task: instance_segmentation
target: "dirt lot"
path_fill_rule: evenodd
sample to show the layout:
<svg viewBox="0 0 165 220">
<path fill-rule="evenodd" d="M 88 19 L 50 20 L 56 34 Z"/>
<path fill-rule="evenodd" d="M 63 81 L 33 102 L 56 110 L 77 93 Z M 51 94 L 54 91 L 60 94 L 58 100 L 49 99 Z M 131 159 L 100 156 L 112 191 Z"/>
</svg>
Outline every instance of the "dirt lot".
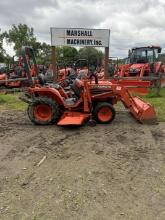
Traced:
<svg viewBox="0 0 165 220">
<path fill-rule="evenodd" d="M 35 126 L 30 123 L 25 113 L 16 111 L 1 111 L 0 116 L 0 219 L 3 220 L 101 220 L 165 220 L 165 123 L 160 123 L 157 125 L 141 125 L 134 121 L 127 112 L 120 112 L 113 123 L 109 125 L 98 125 L 95 127 L 85 126 L 78 128 L 67 129 L 54 126 Z"/>
</svg>

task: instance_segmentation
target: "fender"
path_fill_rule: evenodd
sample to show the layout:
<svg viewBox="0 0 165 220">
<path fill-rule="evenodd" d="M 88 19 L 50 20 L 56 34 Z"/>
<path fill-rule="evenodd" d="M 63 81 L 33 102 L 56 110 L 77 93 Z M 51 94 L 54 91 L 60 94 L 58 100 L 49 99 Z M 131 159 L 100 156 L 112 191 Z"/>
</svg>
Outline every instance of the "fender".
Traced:
<svg viewBox="0 0 165 220">
<path fill-rule="evenodd" d="M 48 87 L 30 87 L 32 88 L 28 88 L 30 89 L 28 90 L 31 95 L 36 97 L 39 96 L 44 96 L 44 97 L 46 96 L 51 98 L 56 101 L 59 105 L 64 105 L 64 101 L 63 98 L 57 89 Z"/>
</svg>

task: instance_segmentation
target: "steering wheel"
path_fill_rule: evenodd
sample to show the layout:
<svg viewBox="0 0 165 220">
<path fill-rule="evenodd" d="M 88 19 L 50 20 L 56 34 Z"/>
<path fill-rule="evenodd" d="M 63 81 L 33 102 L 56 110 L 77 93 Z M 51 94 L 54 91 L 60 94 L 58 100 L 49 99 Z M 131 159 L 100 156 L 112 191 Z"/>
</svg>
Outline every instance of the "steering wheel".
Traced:
<svg viewBox="0 0 165 220">
<path fill-rule="evenodd" d="M 98 77 L 95 73 L 91 73 L 89 77 L 90 81 L 91 81 L 94 76 L 95 82 L 95 84 L 98 84 Z"/>
</svg>

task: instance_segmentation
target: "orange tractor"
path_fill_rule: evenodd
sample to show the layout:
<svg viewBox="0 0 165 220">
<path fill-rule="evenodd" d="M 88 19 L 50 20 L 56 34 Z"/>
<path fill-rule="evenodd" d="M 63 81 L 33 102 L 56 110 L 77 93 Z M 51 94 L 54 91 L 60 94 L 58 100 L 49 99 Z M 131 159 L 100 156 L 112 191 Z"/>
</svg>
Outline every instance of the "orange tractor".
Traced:
<svg viewBox="0 0 165 220">
<path fill-rule="evenodd" d="M 92 70 L 92 72 L 94 71 L 100 81 L 105 79 L 104 69 L 98 66 L 91 65 L 88 60 L 84 59 L 79 59 L 73 64 L 73 68 L 66 67 L 58 70 L 58 81 L 59 83 L 63 83 L 67 78 L 73 78 L 73 79 L 77 78 L 81 79 L 83 76 L 87 76 L 87 78 L 90 74 Z M 117 83 L 117 82 L 128 88 L 129 90 L 130 91 L 138 93 L 142 95 L 146 95 L 149 91 L 150 85 L 151 87 L 151 82 L 149 81 L 145 81 L 134 78 L 135 79 L 130 79 L 122 78 L 118 77 L 118 75 L 117 73 L 113 78 L 111 74 L 109 74 L 109 79 L 110 79 L 112 83 Z"/>
<path fill-rule="evenodd" d="M 13 62 L 10 66 L 10 68 L 1 68 L 0 71 L 0 89 L 4 90 L 5 89 L 17 88 L 24 87 L 28 86 L 28 80 L 26 72 L 26 68 L 24 68 L 24 62 L 25 58 L 29 66 L 30 64 L 30 62 L 28 56 L 25 54 L 21 54 L 23 55 L 19 57 L 18 62 L 14 62 L 14 56 L 13 58 Z M 30 69 L 30 73 L 32 77 L 35 77 L 36 75 L 37 74 L 35 65 L 31 65 Z"/>
<path fill-rule="evenodd" d="M 129 52 L 128 57 L 125 64 L 121 65 L 117 73 L 118 76 L 119 74 L 119 77 L 138 77 L 142 78 L 145 77 L 153 83 L 160 81 L 163 86 L 165 82 L 163 78 L 165 77 L 165 65 L 161 62 L 158 60 L 158 56 L 161 52 L 161 47 L 157 46 L 147 46 L 145 47 L 140 47 L 132 48 Z"/>
<path fill-rule="evenodd" d="M 86 121 L 102 123 L 108 123 L 112 122 L 115 117 L 115 110 L 114 106 L 119 100 L 123 103 L 126 108 L 128 108 L 134 117 L 136 119 L 141 122 L 152 122 L 156 120 L 156 116 L 154 108 L 149 104 L 137 97 L 132 97 L 126 88 L 118 83 L 114 84 L 108 80 L 99 80 L 95 74 L 91 74 L 89 79 L 85 78 L 80 80 L 75 78 L 74 82 L 70 85 L 70 92 L 66 91 L 58 84 L 53 84 L 35 85 L 33 81 L 29 69 L 28 74 L 29 81 L 31 85 L 28 89 L 25 96 L 20 99 L 28 103 L 28 115 L 30 120 L 35 124 L 44 125 L 57 123 L 55 124 L 63 126 L 68 125 L 82 125 Z M 28 49 L 29 57 L 32 52 L 30 49 Z"/>
<path fill-rule="evenodd" d="M 5 81 L 7 78 L 7 76 L 3 69 L 0 69 L 0 87 L 5 87 L 6 85 Z"/>
</svg>

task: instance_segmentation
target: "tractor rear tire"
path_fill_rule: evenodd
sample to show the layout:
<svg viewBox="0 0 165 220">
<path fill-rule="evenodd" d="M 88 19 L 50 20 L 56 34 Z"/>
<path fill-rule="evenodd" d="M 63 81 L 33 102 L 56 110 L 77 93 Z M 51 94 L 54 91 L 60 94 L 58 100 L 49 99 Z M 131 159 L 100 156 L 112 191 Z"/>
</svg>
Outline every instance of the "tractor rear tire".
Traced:
<svg viewBox="0 0 165 220">
<path fill-rule="evenodd" d="M 114 108 L 112 104 L 105 102 L 101 102 L 97 104 L 94 110 L 93 115 L 95 119 L 98 123 L 105 124 L 107 124 L 113 121 L 115 117 L 116 113 Z"/>
<path fill-rule="evenodd" d="M 60 110 L 58 105 L 53 99 L 46 97 L 38 97 L 33 99 L 32 103 L 29 104 L 27 111 L 29 118 L 31 121 L 33 123 L 37 125 L 45 125 L 54 124 L 59 119 L 60 115 Z"/>
</svg>

